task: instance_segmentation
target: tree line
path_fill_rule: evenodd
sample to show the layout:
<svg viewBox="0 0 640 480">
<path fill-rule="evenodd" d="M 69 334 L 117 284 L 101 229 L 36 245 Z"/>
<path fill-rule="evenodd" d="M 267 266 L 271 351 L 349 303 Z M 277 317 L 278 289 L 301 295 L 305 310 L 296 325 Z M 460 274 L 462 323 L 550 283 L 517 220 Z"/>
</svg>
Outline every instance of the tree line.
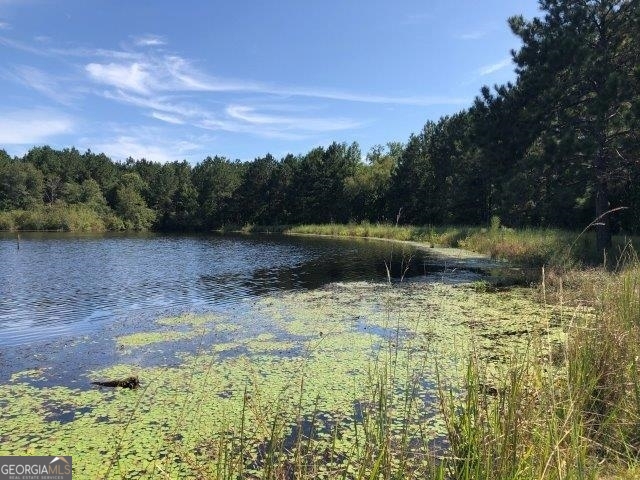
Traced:
<svg viewBox="0 0 640 480">
<path fill-rule="evenodd" d="M 210 157 L 193 166 L 185 161 L 161 164 L 141 159 L 117 163 L 102 154 L 38 147 L 15 159 L 0 150 L 0 228 L 25 226 L 18 212 L 68 209 L 95 215 L 105 229 L 208 230 L 228 226 L 367 221 L 424 224 L 483 224 L 496 215 L 509 226 L 547 226 L 581 229 L 595 219 L 600 249 L 608 245 L 612 231 L 640 232 L 640 2 L 636 0 L 540 0 L 542 15 L 529 21 L 520 16 L 509 18 L 510 29 L 523 41 L 520 49 L 512 52 L 518 78 L 512 83 L 483 88 L 471 106 L 456 114 L 428 122 L 420 132 L 411 135 L 406 142 L 377 146 L 363 156 L 357 144 L 338 143 L 278 159 L 268 154 L 247 163 L 218 156 Z"/>
</svg>

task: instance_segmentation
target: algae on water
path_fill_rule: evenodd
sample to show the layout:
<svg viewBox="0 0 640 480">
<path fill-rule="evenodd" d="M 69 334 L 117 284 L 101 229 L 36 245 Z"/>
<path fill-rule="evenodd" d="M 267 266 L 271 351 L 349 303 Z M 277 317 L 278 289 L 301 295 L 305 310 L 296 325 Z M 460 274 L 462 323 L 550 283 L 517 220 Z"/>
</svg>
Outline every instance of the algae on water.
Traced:
<svg viewBox="0 0 640 480">
<path fill-rule="evenodd" d="M 278 434 L 284 439 L 300 425 L 313 424 L 318 440 L 338 455 L 323 468 L 337 468 L 364 445 L 361 436 L 365 411 L 373 411 L 372 398 L 383 380 L 390 410 L 389 427 L 394 436 L 406 435 L 426 442 L 442 435 L 444 427 L 436 403 L 436 371 L 452 389 L 458 384 L 470 354 L 497 362 L 525 352 L 534 341 L 543 346 L 562 339 L 562 330 L 546 321 L 558 313 L 536 303 L 525 290 L 489 293 L 451 282 L 412 282 L 396 285 L 357 282 L 332 284 L 318 290 L 284 293 L 265 297 L 241 312 L 225 316 L 197 315 L 159 319 L 154 327 L 113 340 L 133 352 L 152 343 L 175 344 L 180 361 L 172 367 L 117 364 L 86 373 L 86 388 L 34 385 L 28 381 L 41 375 L 37 370 L 15 373 L 9 383 L 0 386 L 0 455 L 73 455 L 76 478 L 147 478 L 185 478 L 212 475 L 229 445 L 242 449 L 246 472 L 261 469 L 266 443 L 274 434 L 274 425 L 283 425 Z M 132 391 L 90 388 L 89 381 L 135 374 L 141 379 L 141 388 Z M 178 350 L 187 340 L 208 339 L 196 352 Z M 206 336 L 213 332 L 225 333 L 223 337 Z M 256 328 L 239 328 L 249 323 Z"/>
</svg>

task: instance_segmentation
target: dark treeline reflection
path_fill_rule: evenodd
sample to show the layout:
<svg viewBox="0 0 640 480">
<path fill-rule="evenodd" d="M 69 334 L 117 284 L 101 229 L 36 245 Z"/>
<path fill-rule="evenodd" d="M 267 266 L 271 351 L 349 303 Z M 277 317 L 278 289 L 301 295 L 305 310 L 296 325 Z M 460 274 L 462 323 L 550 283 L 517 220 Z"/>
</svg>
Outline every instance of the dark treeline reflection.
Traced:
<svg viewBox="0 0 640 480">
<path fill-rule="evenodd" d="M 22 344 L 71 332 L 75 335 L 95 329 L 97 325 L 128 319 L 143 324 L 160 316 L 195 311 L 232 312 L 246 301 L 255 302 L 259 297 L 281 291 L 317 288 L 332 282 L 360 280 L 382 282 L 387 281 L 386 266 L 390 266 L 395 282 L 403 276 L 421 275 L 431 269 L 425 266 L 440 262 L 435 252 L 414 250 L 411 246 L 379 241 L 264 235 L 241 236 L 217 235 L 102 234 L 94 235 L 23 233 L 19 251 L 11 234 L 0 234 L 0 257 L 4 261 L 0 270 L 0 346 Z M 410 259 L 413 267 L 405 270 Z"/>
<path fill-rule="evenodd" d="M 377 146 L 364 156 L 356 144 L 336 143 L 301 154 L 275 158 L 268 154 L 246 163 L 218 156 L 208 157 L 194 166 L 184 161 L 162 164 L 142 159 L 116 163 L 103 154 L 38 147 L 15 159 L 0 150 L 0 229 L 14 229 L 207 231 L 225 226 L 266 225 L 359 221 L 425 224 L 485 224 L 494 215 L 510 226 L 552 226 L 581 229 L 609 209 L 623 206 L 629 209 L 604 216 L 597 227 L 599 246 L 607 246 L 612 231 L 636 232 L 640 231 L 640 87 L 640 2 L 633 0 L 591 0 L 582 2 L 541 0 L 542 16 L 529 22 L 521 17 L 509 18 L 510 29 L 522 40 L 522 47 L 513 53 L 517 76 L 515 83 L 484 88 L 469 108 L 427 124 L 405 142 Z"/>
</svg>

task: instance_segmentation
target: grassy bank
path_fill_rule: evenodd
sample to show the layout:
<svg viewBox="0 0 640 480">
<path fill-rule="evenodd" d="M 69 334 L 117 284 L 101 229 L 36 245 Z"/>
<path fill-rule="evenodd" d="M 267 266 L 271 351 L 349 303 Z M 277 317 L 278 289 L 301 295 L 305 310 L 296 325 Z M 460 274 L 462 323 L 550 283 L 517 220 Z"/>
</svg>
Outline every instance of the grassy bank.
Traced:
<svg viewBox="0 0 640 480">
<path fill-rule="evenodd" d="M 472 360 L 466 379 L 466 394 L 462 404 L 442 391 L 443 410 L 446 416 L 453 460 L 448 465 L 453 478 L 476 479 L 535 479 L 640 478 L 640 377 L 638 367 L 640 352 L 640 270 L 636 264 L 616 274 L 601 273 L 597 278 L 590 274 L 578 291 L 569 292 L 568 300 L 575 305 L 577 298 L 592 306 L 593 315 L 577 317 L 566 325 L 567 338 L 562 350 L 550 350 L 548 356 L 529 356 L 518 360 L 503 376 L 498 396 L 490 399 L 483 395 L 478 378 L 483 366 Z"/>
<path fill-rule="evenodd" d="M 117 231 L 124 229 L 124 224 L 114 213 L 108 210 L 103 213 L 99 213 L 91 207 L 81 204 L 68 205 L 64 204 L 55 204 L 27 210 L 0 211 L 0 231 L 51 231 L 74 232 L 94 232 Z"/>
<path fill-rule="evenodd" d="M 329 235 L 349 237 L 369 237 L 407 241 L 414 241 L 430 245 L 461 248 L 489 255 L 493 258 L 507 260 L 518 264 L 531 266 L 552 265 L 572 266 L 583 263 L 592 264 L 602 263 L 604 255 L 595 251 L 595 235 L 591 232 L 580 233 L 555 229 L 514 229 L 502 227 L 495 218 L 490 228 L 463 226 L 399 226 L 388 224 L 345 224 L 303 225 L 279 228 L 283 233 Z M 623 236 L 614 236 L 613 246 L 608 254 L 609 258 L 616 258 L 629 242 L 630 238 Z M 257 231 L 269 230 L 256 226 Z"/>
<path fill-rule="evenodd" d="M 232 225 L 219 229 L 220 232 L 271 233 L 325 235 L 344 237 L 364 237 L 417 242 L 432 246 L 460 248 L 488 255 L 492 258 L 510 261 L 515 264 L 536 267 L 544 265 L 551 266 L 571 267 L 602 264 L 604 259 L 610 266 L 615 266 L 619 257 L 632 241 L 636 246 L 640 243 L 639 239 L 622 235 L 614 236 L 613 245 L 606 253 L 597 251 L 594 232 L 575 232 L 557 229 L 541 229 L 531 228 L 515 229 L 502 227 L 496 217 L 490 227 L 470 226 L 417 226 L 361 223 L 337 224 L 279 225 L 272 226 L 250 225 L 240 227 Z M 0 231 L 44 231 L 95 232 L 135 230 L 135 224 L 125 222 L 110 210 L 100 213 L 82 204 L 74 205 L 57 204 L 30 210 L 17 210 L 0 212 Z"/>
</svg>

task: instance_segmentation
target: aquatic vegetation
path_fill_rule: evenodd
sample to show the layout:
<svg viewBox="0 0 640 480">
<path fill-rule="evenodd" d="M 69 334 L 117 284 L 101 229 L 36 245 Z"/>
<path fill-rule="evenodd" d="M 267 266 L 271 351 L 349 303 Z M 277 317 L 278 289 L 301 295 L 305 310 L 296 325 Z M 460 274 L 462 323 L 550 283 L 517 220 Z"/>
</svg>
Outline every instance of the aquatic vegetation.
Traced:
<svg viewBox="0 0 640 480">
<path fill-rule="evenodd" d="M 219 315 L 205 314 L 198 314 L 188 313 L 183 315 L 170 317 L 164 317 L 156 320 L 156 324 L 164 326 L 189 326 L 193 328 L 200 326 L 204 326 L 208 325 L 217 324 L 216 329 L 234 327 L 236 326 L 220 324 L 222 319 Z"/>
<path fill-rule="evenodd" d="M 160 328 L 156 327 L 154 331 L 147 331 L 137 332 L 127 335 L 117 337 L 116 342 L 122 347 L 138 347 L 155 343 L 176 341 L 192 339 L 196 337 L 201 337 L 205 334 L 211 331 L 220 332 L 233 332 L 239 330 L 239 326 L 221 321 L 219 316 L 207 314 L 199 315 L 189 313 L 184 315 L 171 317 L 164 317 L 159 319 L 155 322 Z"/>
<path fill-rule="evenodd" d="M 129 335 L 118 337 L 117 342 L 124 347 L 135 347 L 154 343 L 174 341 L 187 339 L 195 337 L 199 333 L 193 329 L 192 331 L 165 331 L 143 332 L 137 332 Z"/>
<path fill-rule="evenodd" d="M 393 286 L 362 282 L 333 284 L 313 291 L 283 293 L 263 298 L 244 313 L 254 323 L 263 323 L 268 331 L 240 329 L 231 317 L 189 315 L 157 320 L 157 330 L 133 333 L 113 340 L 133 351 L 155 342 L 180 345 L 184 340 L 216 331 L 229 333 L 222 340 L 200 345 L 199 352 L 178 352 L 180 364 L 172 367 L 116 364 L 87 373 L 86 389 L 30 384 L 27 378 L 38 374 L 34 371 L 15 374 L 8 384 L 0 386 L 0 420 L 0 454 L 12 455 L 61 453 L 74 455 L 74 473 L 80 478 L 218 477 L 221 468 L 232 477 L 241 473 L 251 476 L 280 464 L 330 477 L 339 471 L 360 472 L 356 459 L 381 454 L 384 442 L 403 450 L 407 471 L 425 472 L 434 467 L 427 448 L 446 434 L 446 421 L 439 413 L 437 374 L 444 378 L 451 391 L 462 392 L 466 361 L 474 353 L 498 363 L 503 359 L 526 351 L 534 337 L 562 338 L 562 329 L 545 324 L 549 307 L 540 306 L 529 293 L 517 289 L 496 293 L 482 293 L 471 287 L 443 282 L 410 282 Z M 136 374 L 142 383 L 137 390 L 91 388 L 89 381 L 127 377 Z M 307 459 L 269 457 L 304 450 Z M 305 442 L 306 448 L 292 448 L 296 443 Z"/>
</svg>

